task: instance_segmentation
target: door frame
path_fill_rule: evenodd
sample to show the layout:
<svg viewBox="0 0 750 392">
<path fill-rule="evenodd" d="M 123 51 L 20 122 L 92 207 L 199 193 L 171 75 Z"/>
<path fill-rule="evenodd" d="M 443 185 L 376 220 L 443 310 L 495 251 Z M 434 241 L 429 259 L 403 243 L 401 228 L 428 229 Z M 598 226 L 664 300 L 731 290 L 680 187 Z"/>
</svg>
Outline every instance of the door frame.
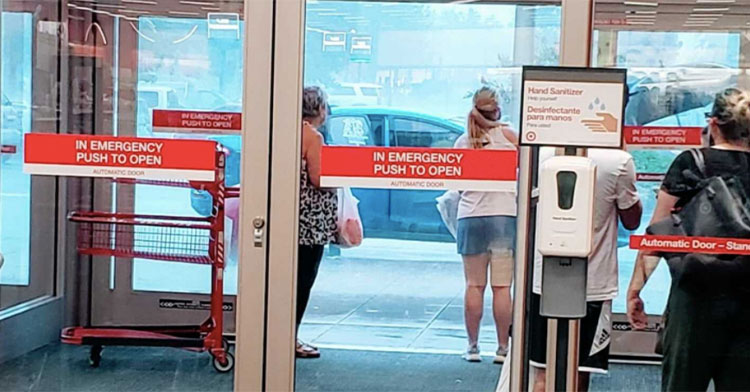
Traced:
<svg viewBox="0 0 750 392">
<path fill-rule="evenodd" d="M 236 336 L 235 356 L 237 360 L 235 370 L 234 391 L 259 391 L 265 388 L 264 370 L 266 343 L 267 291 L 270 242 L 268 240 L 271 230 L 269 197 L 270 157 L 275 153 L 271 147 L 272 117 L 272 83 L 273 69 L 275 0 L 245 0 L 244 8 L 245 24 L 243 114 L 243 136 L 241 168 L 241 183 L 246 184 L 240 196 L 240 209 L 238 238 L 245 239 L 239 241 L 238 257 L 241 261 L 238 270 L 238 290 L 235 310 Z M 253 224 L 255 217 L 266 220 L 266 232 L 261 234 L 260 243 L 250 240 L 256 234 Z"/>
<path fill-rule="evenodd" d="M 264 382 L 263 389 L 270 391 L 294 391 L 295 367 L 295 308 L 299 196 L 299 178 L 301 166 L 301 132 L 292 130 L 299 130 L 302 118 L 301 107 L 303 79 L 305 20 L 305 0 L 275 0 L 275 24 L 273 30 L 273 57 L 271 122 L 270 191 L 268 235 L 267 272 L 267 295 Z M 241 283 L 242 290 L 246 290 L 248 286 L 243 279 Z M 250 223 L 243 218 L 243 230 Z M 239 326 L 245 324 L 240 314 Z M 243 242 L 243 251 L 249 244 Z"/>
</svg>

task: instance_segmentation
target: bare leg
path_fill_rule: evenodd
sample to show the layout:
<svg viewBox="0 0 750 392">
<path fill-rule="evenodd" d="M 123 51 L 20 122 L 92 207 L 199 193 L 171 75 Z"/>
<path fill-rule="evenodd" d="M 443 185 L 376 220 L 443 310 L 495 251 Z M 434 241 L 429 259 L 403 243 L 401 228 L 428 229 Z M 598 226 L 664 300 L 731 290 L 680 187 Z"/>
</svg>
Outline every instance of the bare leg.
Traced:
<svg viewBox="0 0 750 392">
<path fill-rule="evenodd" d="M 464 255 L 463 257 L 466 285 L 464 301 L 465 315 L 465 324 L 469 342 L 469 345 L 475 345 L 478 341 L 479 330 L 483 311 L 483 302 L 487 279 L 487 269 L 489 261 L 489 254 L 481 254 L 479 255 Z"/>
<path fill-rule="evenodd" d="M 533 388 L 533 392 L 545 392 L 546 386 L 546 370 L 539 368 L 533 368 L 535 373 L 534 380 Z M 578 372 L 578 392 L 587 392 L 589 388 L 590 382 L 590 373 L 586 372 Z"/>
<path fill-rule="evenodd" d="M 496 327 L 497 338 L 500 346 L 507 348 L 508 346 L 509 334 L 509 328 L 512 317 L 512 309 L 510 287 L 496 287 L 492 286 L 493 296 L 493 314 Z"/>
<path fill-rule="evenodd" d="M 546 369 L 538 368 L 534 367 L 534 377 L 533 392 L 545 392 L 546 386 Z"/>
</svg>

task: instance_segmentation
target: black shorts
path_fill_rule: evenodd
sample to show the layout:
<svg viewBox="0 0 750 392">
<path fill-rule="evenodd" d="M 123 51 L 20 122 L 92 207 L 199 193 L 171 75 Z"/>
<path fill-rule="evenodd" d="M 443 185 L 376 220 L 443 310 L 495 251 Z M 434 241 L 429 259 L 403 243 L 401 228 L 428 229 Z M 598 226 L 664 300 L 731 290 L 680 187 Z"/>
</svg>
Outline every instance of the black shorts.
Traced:
<svg viewBox="0 0 750 392">
<path fill-rule="evenodd" d="M 580 322 L 579 357 L 579 372 L 607 373 L 611 336 L 611 301 L 592 301 L 587 303 L 587 314 Z M 542 368 L 546 368 L 547 331 L 547 318 L 540 315 L 541 295 L 533 294 L 531 298 L 530 347 L 531 366 Z"/>
</svg>

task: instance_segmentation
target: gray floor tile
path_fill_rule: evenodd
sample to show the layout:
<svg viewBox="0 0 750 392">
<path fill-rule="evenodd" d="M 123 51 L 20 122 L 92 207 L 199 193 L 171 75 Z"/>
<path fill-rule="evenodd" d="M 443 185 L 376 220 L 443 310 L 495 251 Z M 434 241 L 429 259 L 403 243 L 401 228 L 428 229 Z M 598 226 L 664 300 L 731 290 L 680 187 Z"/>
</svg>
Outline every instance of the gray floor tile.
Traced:
<svg viewBox="0 0 750 392">
<path fill-rule="evenodd" d="M 297 360 L 296 392 L 321 391 L 343 391 L 350 392 L 389 391 L 450 391 L 493 392 L 502 367 L 487 362 L 477 363 L 469 363 L 454 355 L 415 354 L 336 350 L 324 350 L 320 359 L 312 360 Z"/>
<path fill-rule="evenodd" d="M 0 365 L 0 390 L 5 392 L 26 391 L 53 392 L 118 391 L 136 392 L 141 391 L 231 391 L 233 387 L 233 373 L 220 374 L 215 371 L 210 363 L 210 356 L 206 353 L 198 353 L 166 348 L 106 347 L 103 353 L 103 358 L 99 368 L 91 368 L 88 363 L 88 347 L 52 344 Z"/>
</svg>

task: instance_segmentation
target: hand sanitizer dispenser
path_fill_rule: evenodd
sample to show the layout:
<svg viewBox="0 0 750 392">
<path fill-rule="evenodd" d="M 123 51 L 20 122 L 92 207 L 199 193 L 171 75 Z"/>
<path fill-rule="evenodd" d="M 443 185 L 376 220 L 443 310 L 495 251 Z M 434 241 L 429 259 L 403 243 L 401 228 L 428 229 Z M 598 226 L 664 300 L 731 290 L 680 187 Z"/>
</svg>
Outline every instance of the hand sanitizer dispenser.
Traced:
<svg viewBox="0 0 750 392">
<path fill-rule="evenodd" d="M 547 159 L 542 165 L 540 183 L 538 237 L 537 248 L 543 257 L 541 314 L 546 317 L 563 318 L 583 318 L 586 313 L 586 281 L 588 258 L 592 249 L 593 232 L 594 196 L 596 177 L 596 166 L 591 159 L 577 156 L 557 156 Z"/>
</svg>

